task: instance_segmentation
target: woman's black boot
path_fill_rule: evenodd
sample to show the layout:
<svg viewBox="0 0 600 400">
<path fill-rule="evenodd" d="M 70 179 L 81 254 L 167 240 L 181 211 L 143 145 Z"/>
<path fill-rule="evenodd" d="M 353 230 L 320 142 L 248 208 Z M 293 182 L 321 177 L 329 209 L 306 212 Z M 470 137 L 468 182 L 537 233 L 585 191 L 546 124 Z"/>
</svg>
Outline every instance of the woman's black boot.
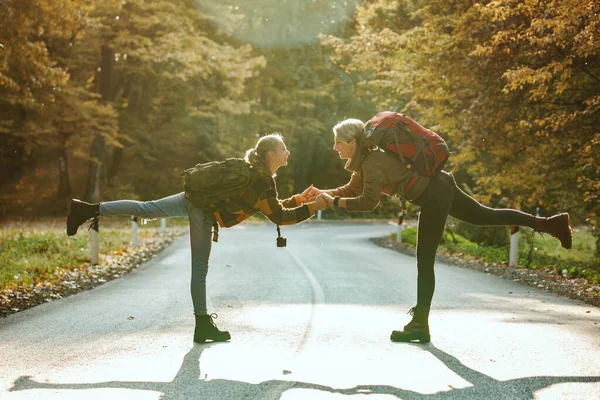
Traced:
<svg viewBox="0 0 600 400">
<path fill-rule="evenodd" d="M 71 236 L 76 234 L 79 227 L 88 220 L 99 216 L 99 203 L 92 204 L 81 201 L 76 199 L 71 199 L 70 210 L 67 220 L 67 235 Z"/>
<path fill-rule="evenodd" d="M 417 306 L 410 309 L 409 313 L 413 316 L 412 320 L 406 325 L 402 331 L 392 331 L 390 339 L 395 342 L 405 342 L 418 341 L 422 343 L 426 343 L 430 342 L 430 333 L 428 323 L 430 308 Z"/>
<path fill-rule="evenodd" d="M 205 343 L 206 340 L 211 340 L 217 342 L 221 342 L 226 341 L 231 339 L 230 333 L 227 331 L 223 331 L 219 330 L 213 320 L 217 318 L 217 314 L 214 313 L 209 315 L 195 315 L 195 319 L 196 323 L 194 335 L 194 342 L 199 343 Z"/>
</svg>

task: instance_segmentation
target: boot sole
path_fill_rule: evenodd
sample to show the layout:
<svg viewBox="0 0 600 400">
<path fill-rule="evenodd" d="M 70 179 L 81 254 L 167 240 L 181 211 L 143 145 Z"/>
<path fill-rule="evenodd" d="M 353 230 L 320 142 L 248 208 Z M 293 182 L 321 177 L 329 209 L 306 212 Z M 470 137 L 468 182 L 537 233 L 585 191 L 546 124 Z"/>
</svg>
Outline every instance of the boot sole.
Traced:
<svg viewBox="0 0 600 400">
<path fill-rule="evenodd" d="M 207 342 L 205 341 L 219 342 L 223 342 L 227 341 L 231 339 L 231 335 L 229 333 L 228 335 L 224 335 L 220 337 L 194 337 L 194 343 L 198 343 L 202 344 Z"/>
<path fill-rule="evenodd" d="M 430 340 L 430 335 L 412 335 L 396 334 L 392 333 L 391 337 L 390 335 L 390 340 L 393 342 L 403 342 L 405 343 L 410 342 L 417 341 L 421 343 L 428 343 L 432 340 Z"/>
<path fill-rule="evenodd" d="M 567 249 L 571 249 L 572 247 L 572 239 L 573 235 L 571 226 L 570 225 L 570 215 L 567 213 L 563 213 L 563 218 L 566 218 L 566 222 L 569 232 L 569 238 L 568 236 L 566 245 L 563 245 L 562 241 L 561 240 L 561 245 Z"/>
<path fill-rule="evenodd" d="M 67 236 L 73 236 L 77 233 L 78 229 L 81 224 L 77 225 L 76 221 L 74 221 L 74 219 L 73 210 L 77 207 L 76 200 L 72 199 L 70 203 L 69 210 L 69 214 L 67 218 L 66 228 Z"/>
<path fill-rule="evenodd" d="M 572 229 L 570 225 L 570 215 L 567 213 L 563 213 L 559 215 L 558 219 L 561 223 L 566 224 L 566 225 L 568 229 L 568 236 L 566 237 L 556 237 L 552 235 L 549 233 L 547 233 L 553 237 L 554 237 L 560 241 L 562 247 L 568 250 L 572 249 L 572 242 L 573 234 Z"/>
</svg>

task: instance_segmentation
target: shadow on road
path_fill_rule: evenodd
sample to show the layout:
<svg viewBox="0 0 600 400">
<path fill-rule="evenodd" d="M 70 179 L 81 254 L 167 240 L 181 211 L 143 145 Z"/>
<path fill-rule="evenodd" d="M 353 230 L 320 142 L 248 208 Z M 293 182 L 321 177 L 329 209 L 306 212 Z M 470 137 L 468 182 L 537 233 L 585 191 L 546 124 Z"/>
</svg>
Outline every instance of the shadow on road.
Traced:
<svg viewBox="0 0 600 400">
<path fill-rule="evenodd" d="M 352 388 L 337 388 L 306 382 L 287 380 L 270 380 L 255 384 L 240 381 L 219 379 L 205 381 L 201 379 L 202 373 L 199 360 L 203 351 L 211 346 L 228 344 L 212 344 L 196 345 L 187 353 L 177 374 L 171 382 L 120 381 L 74 384 L 46 383 L 34 381 L 30 376 L 19 377 L 14 383 L 11 392 L 38 389 L 64 390 L 113 389 L 145 390 L 162 393 L 161 399 L 165 400 L 194 398 L 213 399 L 234 398 L 241 395 L 245 398 L 280 399 L 285 392 L 292 389 L 306 389 L 346 395 L 361 394 L 374 394 L 391 395 L 401 399 L 475 399 L 490 398 L 533 399 L 536 391 L 559 383 L 587 383 L 600 382 L 600 376 L 544 376 L 520 378 L 506 381 L 499 381 L 466 366 L 455 357 L 437 348 L 433 345 L 399 344 L 404 345 L 418 346 L 424 351 L 428 351 L 450 369 L 473 386 L 465 388 L 458 388 L 432 394 L 424 394 L 387 385 L 359 385 Z"/>
</svg>

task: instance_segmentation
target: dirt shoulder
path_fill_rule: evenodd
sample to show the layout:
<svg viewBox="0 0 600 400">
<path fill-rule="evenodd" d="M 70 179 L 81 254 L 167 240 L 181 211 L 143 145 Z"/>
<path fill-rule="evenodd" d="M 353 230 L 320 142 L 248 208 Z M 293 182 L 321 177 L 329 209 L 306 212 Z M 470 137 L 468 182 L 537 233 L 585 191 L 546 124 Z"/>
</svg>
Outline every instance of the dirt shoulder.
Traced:
<svg viewBox="0 0 600 400">
<path fill-rule="evenodd" d="M 521 267 L 510 267 L 505 263 L 488 263 L 474 257 L 463 254 L 450 254 L 438 252 L 436 260 L 443 263 L 477 270 L 517 282 L 569 298 L 579 300 L 588 304 L 600 307 L 600 285 L 595 285 L 582 278 L 574 279 L 569 279 L 563 276 L 561 271 L 554 268 L 528 269 Z M 396 242 L 389 237 L 372 238 L 371 241 L 382 247 L 388 248 L 411 256 L 415 256 L 415 247 L 410 245 Z"/>
</svg>

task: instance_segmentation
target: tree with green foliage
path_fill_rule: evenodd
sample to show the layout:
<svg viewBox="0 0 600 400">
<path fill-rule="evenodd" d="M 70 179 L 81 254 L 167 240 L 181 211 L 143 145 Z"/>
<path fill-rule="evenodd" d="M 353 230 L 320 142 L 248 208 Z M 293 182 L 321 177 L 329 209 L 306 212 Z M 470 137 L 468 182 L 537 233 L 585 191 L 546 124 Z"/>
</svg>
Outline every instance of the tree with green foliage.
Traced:
<svg viewBox="0 0 600 400">
<path fill-rule="evenodd" d="M 342 36 L 349 36 L 353 31 L 350 17 L 357 2 L 329 2 L 325 1 L 307 2 L 266 0 L 262 1 L 230 1 L 217 6 L 209 4 L 206 9 L 212 13 L 217 25 L 228 31 L 233 37 L 243 42 L 250 42 L 254 48 L 254 54 L 264 56 L 267 65 L 259 78 L 251 82 L 248 88 L 250 97 L 257 99 L 251 106 L 251 114 L 234 117 L 236 123 L 228 127 L 230 135 L 244 139 L 244 149 L 254 144 L 257 135 L 278 131 L 282 133 L 292 154 L 289 167 L 281 170 L 278 179 L 278 186 L 284 196 L 303 189 L 310 184 L 329 186 L 345 182 L 346 174 L 343 170 L 343 165 L 332 150 L 332 127 L 341 120 L 349 116 L 359 116 L 365 118 L 375 111 L 371 101 L 358 98 L 354 95 L 355 78 L 334 65 L 331 61 L 327 50 L 320 46 L 318 36 L 320 32 L 334 32 Z"/>
</svg>

